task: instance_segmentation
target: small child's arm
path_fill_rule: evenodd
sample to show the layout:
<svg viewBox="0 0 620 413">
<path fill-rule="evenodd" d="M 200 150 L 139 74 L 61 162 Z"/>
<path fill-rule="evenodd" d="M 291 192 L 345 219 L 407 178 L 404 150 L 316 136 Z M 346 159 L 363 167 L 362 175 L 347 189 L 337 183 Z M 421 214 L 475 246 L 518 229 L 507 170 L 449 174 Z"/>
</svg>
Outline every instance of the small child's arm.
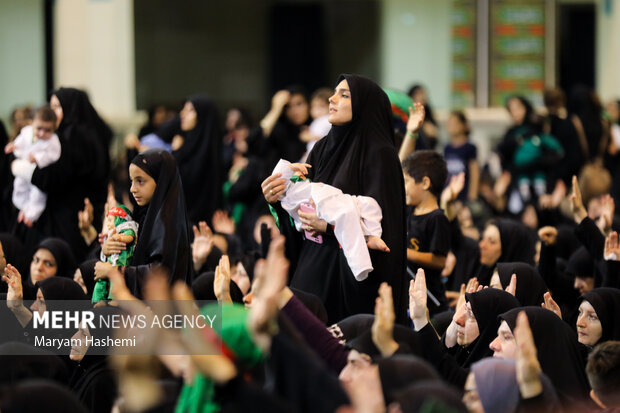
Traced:
<svg viewBox="0 0 620 413">
<path fill-rule="evenodd" d="M 443 269 L 445 265 L 446 260 L 446 256 L 439 255 L 428 252 L 420 252 L 413 249 L 407 249 L 407 259 L 425 268 L 429 268 L 439 270 Z"/>
</svg>

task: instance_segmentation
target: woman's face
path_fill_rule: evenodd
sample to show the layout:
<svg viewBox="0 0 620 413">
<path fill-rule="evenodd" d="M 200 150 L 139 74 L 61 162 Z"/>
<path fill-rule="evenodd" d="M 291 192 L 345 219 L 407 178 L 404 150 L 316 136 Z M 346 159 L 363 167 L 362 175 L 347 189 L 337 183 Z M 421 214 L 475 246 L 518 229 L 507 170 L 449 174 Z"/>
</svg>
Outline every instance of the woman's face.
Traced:
<svg viewBox="0 0 620 413">
<path fill-rule="evenodd" d="M 526 108 L 518 98 L 513 98 L 508 101 L 508 109 L 511 116 L 515 124 L 520 125 L 524 122 L 526 114 Z"/>
<path fill-rule="evenodd" d="M 467 377 L 464 387 L 464 392 L 462 400 L 466 407 L 469 413 L 484 413 L 484 409 L 480 400 L 478 392 L 474 374 L 470 372 Z"/>
<path fill-rule="evenodd" d="M 584 300 L 579 307 L 579 313 L 576 324 L 578 335 L 578 341 L 584 345 L 593 346 L 602 338 L 602 325 L 593 307 L 588 301 Z"/>
<path fill-rule="evenodd" d="M 515 360 L 517 348 L 516 341 L 512 332 L 506 321 L 502 321 L 498 330 L 498 336 L 490 343 L 489 348 L 494 351 L 493 357 Z"/>
<path fill-rule="evenodd" d="M 471 308 L 471 303 L 469 302 L 462 305 L 455 313 L 453 319 L 457 325 L 456 329 L 457 335 L 457 343 L 461 346 L 467 346 L 473 342 L 479 335 L 479 330 L 477 322 Z"/>
<path fill-rule="evenodd" d="M 184 106 L 180 113 L 181 123 L 181 131 L 189 131 L 195 128 L 197 123 L 197 113 L 194 106 L 191 101 L 187 101 Z"/>
<path fill-rule="evenodd" d="M 29 309 L 35 312 L 35 311 L 42 315 L 45 313 L 46 309 L 46 305 L 45 300 L 43 294 L 40 289 L 37 289 L 36 299 L 32 304 Z"/>
<path fill-rule="evenodd" d="M 89 347 L 87 339 L 91 336 L 88 328 L 84 326 L 77 330 L 77 332 L 71 337 L 71 341 L 72 345 L 70 353 L 70 359 L 73 361 L 80 362 L 84 357 Z"/>
<path fill-rule="evenodd" d="M 58 128 L 63 118 L 63 110 L 60 102 L 56 95 L 52 95 L 50 99 L 50 105 L 51 109 L 55 112 L 57 118 L 56 127 L 57 128 Z"/>
<path fill-rule="evenodd" d="M 80 286 L 83 290 L 85 294 L 88 294 L 87 288 L 84 282 L 81 271 L 79 268 L 77 268 L 74 274 L 74 276 L 73 280 L 80 285 Z"/>
<path fill-rule="evenodd" d="M 33 256 L 30 267 L 30 278 L 32 283 L 34 284 L 39 281 L 41 281 L 56 275 L 57 271 L 57 264 L 55 258 L 49 250 L 40 247 Z"/>
<path fill-rule="evenodd" d="M 479 243 L 480 253 L 480 260 L 481 264 L 488 266 L 494 265 L 502 254 L 501 246 L 501 242 L 499 230 L 495 225 L 488 225 L 483 232 L 483 236 Z"/>
<path fill-rule="evenodd" d="M 308 103 L 305 98 L 302 94 L 293 94 L 285 108 L 285 113 L 290 122 L 298 126 L 302 125 L 308 120 L 309 116 L 309 107 Z"/>
<path fill-rule="evenodd" d="M 352 107 L 351 92 L 348 83 L 345 78 L 337 86 L 334 94 L 329 99 L 329 112 L 328 121 L 333 125 L 339 126 L 347 123 L 352 120 Z"/>
<path fill-rule="evenodd" d="M 154 179 L 143 170 L 134 164 L 130 164 L 129 171 L 130 180 L 131 184 L 130 191 L 139 206 L 144 206 L 149 204 L 152 198 L 156 188 L 156 183 Z"/>
<path fill-rule="evenodd" d="M 368 355 L 361 353 L 354 349 L 349 352 L 347 359 L 347 363 L 340 373 L 339 378 L 340 382 L 346 385 L 350 385 L 354 384 L 358 377 L 366 370 L 372 367 L 371 359 Z"/>
</svg>

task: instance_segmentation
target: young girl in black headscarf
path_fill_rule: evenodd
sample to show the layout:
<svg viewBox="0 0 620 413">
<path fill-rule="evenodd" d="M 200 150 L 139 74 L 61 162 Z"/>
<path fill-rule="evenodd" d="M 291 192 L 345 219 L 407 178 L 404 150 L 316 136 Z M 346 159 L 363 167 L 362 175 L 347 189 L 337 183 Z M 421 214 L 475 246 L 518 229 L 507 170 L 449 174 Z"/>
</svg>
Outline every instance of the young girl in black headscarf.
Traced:
<svg viewBox="0 0 620 413">
<path fill-rule="evenodd" d="M 94 208 L 95 228 L 99 227 L 107 192 L 107 180 L 109 172 L 109 143 L 112 137 L 112 132 L 92 106 L 85 92 L 71 88 L 61 88 L 53 92 L 49 104 L 55 112 L 58 120 L 58 134 L 61 144 L 61 155 L 58 161 L 44 168 L 39 168 L 33 163 L 20 168 L 17 160 L 13 164 L 13 173 L 28 180 L 48 195 L 47 207 L 35 225 L 33 230 L 23 227 L 18 228 L 21 237 L 30 249 L 44 236 L 56 236 L 68 242 L 77 258 L 81 260 L 87 252 L 87 248 L 80 234 L 77 224 L 77 214 L 84 206 L 84 198 L 88 197 Z"/>
<path fill-rule="evenodd" d="M 130 190 L 137 204 L 134 216 L 139 223 L 138 239 L 131 266 L 125 267 L 125 280 L 133 295 L 141 297 L 144 278 L 153 265 L 161 264 L 170 274 L 170 283 L 179 279 L 191 285 L 191 255 L 184 195 L 178 170 L 173 155 L 162 149 L 150 149 L 135 157 L 130 165 L 129 173 L 132 184 Z M 126 246 L 113 235 L 102 245 L 102 251 L 106 256 L 121 252 Z M 95 267 L 95 275 L 97 279 L 106 277 L 113 267 L 108 263 L 98 262 Z"/>
<path fill-rule="evenodd" d="M 181 178 L 187 206 L 188 218 L 193 225 L 201 221 L 206 221 L 210 224 L 213 214 L 220 205 L 223 180 L 221 174 L 221 149 L 222 135 L 220 129 L 217 108 L 212 100 L 204 96 L 194 96 L 187 100 L 181 112 L 181 128 L 185 135 L 184 144 L 177 150 L 173 151 Z"/>
<path fill-rule="evenodd" d="M 348 194 L 370 196 L 376 200 L 383 211 L 382 228 L 382 238 L 390 249 L 390 253 L 372 250 L 370 254 L 374 270 L 365 281 L 359 282 L 355 280 L 331 228 L 314 213 L 299 213 L 305 229 L 317 233 L 321 233 L 322 244 L 306 239 L 302 242 L 300 254 L 296 269 L 291 281 L 291 286 L 318 295 L 325 305 L 330 322 L 336 322 L 349 315 L 360 313 L 372 313 L 377 290 L 380 284 L 385 281 L 392 286 L 397 320 L 403 322 L 406 316 L 405 250 L 404 181 L 394 142 L 394 134 L 390 102 L 381 88 L 369 79 L 356 75 L 340 75 L 335 93 L 330 99 L 330 122 L 333 126 L 329 134 L 315 145 L 307 160 L 310 165 L 307 178 L 336 187 Z M 284 182 L 275 174 L 264 181 L 262 187 L 266 200 L 273 204 L 284 192 Z M 300 237 L 289 224 L 289 217 L 277 204 L 280 229 L 287 234 L 287 238 Z"/>
</svg>

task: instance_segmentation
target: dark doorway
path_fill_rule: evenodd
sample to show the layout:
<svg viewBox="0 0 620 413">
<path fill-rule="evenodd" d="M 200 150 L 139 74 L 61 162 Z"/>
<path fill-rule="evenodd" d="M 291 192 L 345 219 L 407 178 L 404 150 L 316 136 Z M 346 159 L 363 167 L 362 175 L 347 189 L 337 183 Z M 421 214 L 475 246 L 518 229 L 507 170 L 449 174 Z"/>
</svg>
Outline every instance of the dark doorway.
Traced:
<svg viewBox="0 0 620 413">
<path fill-rule="evenodd" d="M 596 6 L 592 4 L 561 4 L 559 8 L 558 21 L 559 57 L 558 64 L 559 86 L 566 91 L 570 91 L 573 86 L 579 84 L 595 88 L 595 58 Z"/>
<path fill-rule="evenodd" d="M 277 4 L 272 7 L 270 23 L 270 86 L 273 92 L 291 85 L 302 85 L 310 93 L 317 88 L 332 83 L 327 81 L 326 75 L 328 65 L 326 59 L 324 28 L 324 13 L 322 4 Z"/>
</svg>

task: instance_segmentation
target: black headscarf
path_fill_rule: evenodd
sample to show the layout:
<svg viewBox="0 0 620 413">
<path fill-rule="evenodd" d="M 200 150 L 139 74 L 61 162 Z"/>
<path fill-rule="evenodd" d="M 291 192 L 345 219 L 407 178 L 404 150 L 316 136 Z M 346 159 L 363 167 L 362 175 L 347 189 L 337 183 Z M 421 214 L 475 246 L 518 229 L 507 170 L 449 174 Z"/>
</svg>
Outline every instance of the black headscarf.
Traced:
<svg viewBox="0 0 620 413">
<path fill-rule="evenodd" d="M 346 343 L 354 339 L 362 334 L 369 329 L 370 329 L 374 321 L 374 314 L 357 314 L 348 317 L 329 327 L 329 329 L 333 335 L 344 343 Z"/>
<path fill-rule="evenodd" d="M 61 132 L 68 128 L 78 125 L 85 125 L 90 129 L 94 131 L 98 139 L 107 149 L 113 136 L 113 133 L 109 126 L 102 120 L 90 102 L 88 95 L 83 91 L 73 88 L 65 88 L 61 87 L 53 92 L 59 100 L 61 104 L 63 112 L 63 118 L 59 128 Z"/>
<path fill-rule="evenodd" d="M 397 342 L 399 346 L 395 354 L 422 356 L 422 352 L 419 340 L 416 332 L 409 328 L 399 325 L 394 325 L 393 334 L 393 339 Z M 369 356 L 372 360 L 376 360 L 381 357 L 381 353 L 374 343 L 372 336 L 372 331 L 369 329 L 346 343 L 348 347 Z"/>
<path fill-rule="evenodd" d="M 138 206 L 134 214 L 139 220 L 139 233 L 132 264 L 136 266 L 160 263 L 170 272 L 170 281 L 182 280 L 187 283 L 191 283 L 191 256 L 185 202 L 179 174 L 174 157 L 166 151 L 161 149 L 150 149 L 138 155 L 132 160 L 132 164 L 136 165 L 156 181 L 156 188 L 149 204 L 142 207 Z M 128 285 L 134 294 L 142 295 L 142 275 L 135 273 L 135 267 L 127 267 L 126 272 Z"/>
<path fill-rule="evenodd" d="M 303 303 L 306 308 L 322 322 L 326 325 L 328 318 L 327 312 L 323 304 L 319 298 L 315 295 L 295 288 L 291 288 L 291 290 L 295 296 Z"/>
<path fill-rule="evenodd" d="M 188 99 L 194 107 L 197 114 L 197 122 L 195 127 L 186 133 L 185 141 L 181 148 L 173 153 L 176 160 L 183 185 L 184 192 L 187 203 L 188 217 L 191 223 L 196 224 L 200 221 L 206 221 L 210 224 L 213 213 L 220 206 L 222 181 L 220 164 L 222 135 L 220 129 L 217 109 L 214 102 L 206 96 L 195 96 Z"/>
<path fill-rule="evenodd" d="M 506 321 L 511 330 L 515 329 L 517 316 L 521 311 L 525 311 L 530 325 L 542 370 L 549 378 L 555 386 L 562 404 L 566 406 L 575 402 L 580 403 L 588 402 L 590 389 L 585 371 L 585 361 L 582 355 L 575 331 L 566 323 L 551 311 L 540 307 L 529 306 L 513 309 L 499 316 L 501 320 Z"/>
<path fill-rule="evenodd" d="M 46 249 L 53 255 L 56 262 L 57 268 L 56 276 L 59 277 L 70 278 L 72 281 L 77 264 L 71 249 L 69 245 L 63 240 L 59 238 L 51 238 L 47 238 L 39 243 L 37 249 Z"/>
<path fill-rule="evenodd" d="M 41 378 L 50 379 L 63 384 L 67 384 L 68 376 L 67 366 L 60 357 L 48 351 L 19 342 L 8 342 L 0 345 L 0 365 L 3 367 L 0 370 L 0 387 L 29 379 Z"/>
<path fill-rule="evenodd" d="M 509 284 L 513 273 L 517 275 L 517 279 L 515 296 L 522 306 L 537 306 L 544 302 L 544 294 L 549 290 L 536 268 L 526 263 L 514 262 L 509 263 L 498 263 L 497 266 L 499 276 L 502 287 L 506 288 Z"/>
<path fill-rule="evenodd" d="M 287 116 L 285 108 L 275 125 L 268 139 L 269 153 L 270 158 L 269 163 L 275 165 L 280 158 L 295 162 L 299 160 L 306 150 L 306 143 L 300 140 L 299 136 L 301 131 L 302 126 L 310 124 L 311 120 L 309 113 L 306 122 L 301 125 L 297 125 L 291 122 Z M 306 91 L 301 86 L 292 86 L 286 87 L 291 96 L 296 95 L 302 96 L 308 105 L 309 110 L 309 103 Z"/>
<path fill-rule="evenodd" d="M 534 263 L 536 238 L 534 233 L 521 223 L 510 219 L 497 219 L 490 222 L 489 225 L 493 225 L 498 228 L 500 236 L 501 250 L 501 254 L 496 263 L 503 262 L 522 262 L 533 265 Z M 495 264 L 492 266 L 481 265 L 477 278 L 481 285 L 489 285 Z"/>
<path fill-rule="evenodd" d="M 21 241 L 16 237 L 8 233 L 0 233 L 0 243 L 6 259 L 6 263 L 10 264 L 17 268 L 17 269 L 22 276 L 22 285 L 28 284 L 26 281 L 29 271 L 27 254 Z M 0 292 L 7 292 L 7 287 L 6 283 L 1 283 Z"/>
<path fill-rule="evenodd" d="M 383 359 L 377 361 L 382 389 L 386 406 L 392 402 L 396 393 L 406 387 L 418 381 L 425 380 L 440 379 L 439 375 L 433 367 L 426 361 L 420 358 L 413 356 L 398 355 Z"/>
<path fill-rule="evenodd" d="M 175 136 L 181 133 L 181 124 L 179 115 L 175 117 L 161 124 L 161 125 L 155 132 L 156 135 L 166 143 L 170 144 Z"/>
<path fill-rule="evenodd" d="M 579 305 L 584 300 L 588 301 L 593 307 L 602 326 L 602 335 L 599 342 L 611 340 L 620 340 L 620 290 L 615 288 L 601 287 L 592 290 L 582 295 L 579 301 Z"/>
<path fill-rule="evenodd" d="M 425 380 L 410 386 L 395 394 L 394 399 L 400 406 L 402 413 L 435 412 L 467 413 L 468 411 L 461 399 L 461 395 L 459 391 L 442 380 Z"/>
<path fill-rule="evenodd" d="M 407 294 L 407 281 L 405 277 L 405 252 L 406 239 L 404 178 L 396 150 L 391 105 L 385 92 L 371 80 L 358 75 L 343 74 L 338 77 L 337 84 L 346 79 L 351 93 L 352 107 L 352 121 L 346 124 L 332 127 L 328 135 L 316 144 L 309 155 L 307 162 L 312 165 L 308 176 L 311 180 L 334 186 L 347 194 L 369 196 L 375 199 L 383 211 L 382 228 L 382 238 L 391 250 L 388 254 L 376 251 L 370 251 L 371 259 L 375 270 L 366 282 L 360 284 L 351 277 L 345 277 L 344 300 L 357 300 L 365 306 L 354 312 L 373 312 L 376 291 L 381 282 L 385 281 L 392 286 L 394 293 L 394 303 L 397 321 L 403 322 L 406 318 Z"/>
<path fill-rule="evenodd" d="M 97 259 L 91 259 L 81 263 L 78 267 L 81 273 L 83 281 L 87 289 L 87 294 L 91 299 L 94 288 L 95 284 L 94 275 L 95 277 L 94 270 L 96 263 L 100 261 Z"/>
<path fill-rule="evenodd" d="M 42 412 L 51 413 L 87 413 L 87 410 L 70 390 L 65 387 L 48 380 L 39 379 L 21 382 L 10 388 L 7 388 L 0 399 L 0 410 L 4 413 L 38 413 Z"/>
<path fill-rule="evenodd" d="M 499 219 L 492 222 L 499 230 L 500 235 L 501 247 L 502 252 L 498 262 L 522 262 L 533 265 L 534 263 L 536 236 L 531 230 L 521 223 L 513 220 L 505 219 Z"/>
<path fill-rule="evenodd" d="M 44 280 L 37 282 L 36 286 L 40 289 L 46 302 L 51 301 L 83 300 L 87 302 L 88 298 L 81 287 L 81 286 L 71 279 L 59 277 L 51 277 Z M 48 310 L 51 310 L 48 305 Z"/>
<path fill-rule="evenodd" d="M 585 278 L 593 278 L 594 276 L 595 265 L 594 261 L 585 246 L 582 246 L 574 252 L 570 257 L 566 266 L 565 271 L 569 275 L 574 277 Z"/>
<path fill-rule="evenodd" d="M 212 271 L 208 271 L 200 275 L 193 281 L 191 286 L 193 294 L 196 300 L 201 301 L 216 301 L 217 299 L 214 290 L 214 285 L 215 273 Z M 236 303 L 243 304 L 243 294 L 235 282 L 231 279 L 230 284 L 230 294 L 233 302 Z"/>
<path fill-rule="evenodd" d="M 473 363 L 485 357 L 492 356 L 493 352 L 488 345 L 495 339 L 500 324 L 499 315 L 509 310 L 520 306 L 518 300 L 509 293 L 498 289 L 489 288 L 476 292 L 466 294 L 466 300 L 471 303 L 471 308 L 477 323 L 479 332 L 479 336 L 465 350 L 468 354 L 460 366 L 467 369 Z"/>
</svg>

